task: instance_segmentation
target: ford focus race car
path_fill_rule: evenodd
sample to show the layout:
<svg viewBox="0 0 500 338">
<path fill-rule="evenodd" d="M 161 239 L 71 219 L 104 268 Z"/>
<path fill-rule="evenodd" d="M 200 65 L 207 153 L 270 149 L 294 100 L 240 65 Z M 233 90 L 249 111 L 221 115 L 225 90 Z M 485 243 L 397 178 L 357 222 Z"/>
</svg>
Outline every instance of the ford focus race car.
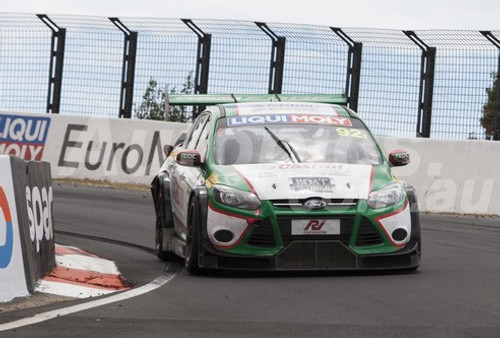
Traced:
<svg viewBox="0 0 500 338">
<path fill-rule="evenodd" d="M 199 115 L 184 140 L 175 146 L 165 146 L 167 158 L 151 185 L 156 214 L 156 251 L 159 258 L 166 259 L 172 253 L 184 258 L 187 270 L 194 273 L 202 269 L 290 270 L 326 270 L 417 269 L 420 263 L 420 229 L 418 209 L 414 190 L 391 174 L 391 167 L 409 163 L 408 153 L 399 150 L 393 151 L 387 160 L 368 128 L 355 112 L 344 106 L 345 97 L 337 95 L 258 95 L 238 96 L 181 95 L 170 98 L 170 103 L 215 104 Z M 282 102 L 265 102 L 276 99 Z"/>
</svg>

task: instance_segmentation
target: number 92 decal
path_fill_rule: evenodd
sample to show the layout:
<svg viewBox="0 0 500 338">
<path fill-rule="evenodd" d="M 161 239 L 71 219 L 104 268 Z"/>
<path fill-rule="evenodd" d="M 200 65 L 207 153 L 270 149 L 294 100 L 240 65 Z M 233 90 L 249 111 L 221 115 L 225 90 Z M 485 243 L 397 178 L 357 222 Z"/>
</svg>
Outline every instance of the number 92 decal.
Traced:
<svg viewBox="0 0 500 338">
<path fill-rule="evenodd" d="M 339 127 L 340 128 L 336 128 L 336 131 L 339 136 L 350 137 L 356 138 L 365 139 L 367 138 L 365 133 L 364 131 L 360 129 L 356 129 L 352 128 L 351 129 Z"/>
</svg>

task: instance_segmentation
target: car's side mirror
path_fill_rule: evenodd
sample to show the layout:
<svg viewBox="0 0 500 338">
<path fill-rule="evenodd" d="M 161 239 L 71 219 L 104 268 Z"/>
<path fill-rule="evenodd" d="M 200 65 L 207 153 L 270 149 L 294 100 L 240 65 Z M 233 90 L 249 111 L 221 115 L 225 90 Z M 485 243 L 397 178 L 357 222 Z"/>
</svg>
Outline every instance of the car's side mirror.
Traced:
<svg viewBox="0 0 500 338">
<path fill-rule="evenodd" d="M 178 153 L 176 157 L 176 163 L 177 163 L 184 166 L 195 167 L 200 167 L 201 165 L 201 157 L 200 153 L 196 150 L 186 150 Z"/>
<path fill-rule="evenodd" d="M 171 153 L 174 148 L 174 146 L 172 145 L 166 144 L 165 146 L 164 144 L 163 151 L 165 156 L 168 157 L 169 157 Z"/>
<path fill-rule="evenodd" d="M 406 165 L 411 162 L 410 161 L 410 157 L 408 153 L 406 151 L 398 149 L 397 149 L 390 151 L 389 158 L 389 162 L 394 166 L 402 166 Z"/>
</svg>

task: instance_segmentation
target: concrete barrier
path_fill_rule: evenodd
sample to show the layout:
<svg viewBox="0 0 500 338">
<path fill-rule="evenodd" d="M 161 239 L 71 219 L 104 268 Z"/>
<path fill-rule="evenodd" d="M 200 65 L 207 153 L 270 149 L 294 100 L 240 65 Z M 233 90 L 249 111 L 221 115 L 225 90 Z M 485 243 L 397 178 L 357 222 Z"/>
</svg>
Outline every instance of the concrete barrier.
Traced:
<svg viewBox="0 0 500 338">
<path fill-rule="evenodd" d="M 185 124 L 156 121 L 112 119 L 52 115 L 0 113 L 0 152 L 20 156 L 28 160 L 41 159 L 51 163 L 53 178 L 72 178 L 98 180 L 125 183 L 149 184 L 164 159 L 162 149 L 164 144 L 172 144 L 184 132 L 188 131 L 189 125 Z M 500 142 L 493 142 L 473 140 L 467 141 L 452 141 L 448 140 L 380 138 L 379 142 L 387 155 L 394 148 L 406 149 L 410 153 L 411 161 L 410 165 L 393 169 L 394 174 L 414 185 L 417 189 L 421 211 L 477 214 L 491 214 L 500 215 L 500 195 L 495 193 L 500 179 Z"/>
<path fill-rule="evenodd" d="M 164 159 L 163 145 L 174 143 L 182 133 L 186 132 L 190 125 L 179 123 L 168 123 L 156 121 L 114 119 L 71 116 L 28 114 L 12 114 L 0 113 L 0 153 L 14 155 L 27 160 L 44 160 L 51 164 L 53 178 L 72 178 L 98 180 L 105 180 L 122 183 L 149 184 L 151 178 L 159 168 Z"/>
<path fill-rule="evenodd" d="M 393 168 L 393 173 L 398 177 L 408 182 L 416 187 L 421 210 L 431 212 L 445 212 L 465 214 L 483 214 L 500 215 L 500 194 L 495 193 L 500 186 L 500 142 L 476 140 L 450 140 L 381 138 L 379 141 L 385 152 L 389 153 L 391 149 L 403 149 L 409 151 L 411 162 L 407 166 Z"/>
<path fill-rule="evenodd" d="M 16 297 L 26 296 L 33 291 L 38 281 L 52 270 L 55 266 L 54 242 L 53 229 L 52 191 L 50 165 L 46 162 L 27 162 L 16 157 L 0 155 L 0 296 L 0 303 Z"/>
</svg>

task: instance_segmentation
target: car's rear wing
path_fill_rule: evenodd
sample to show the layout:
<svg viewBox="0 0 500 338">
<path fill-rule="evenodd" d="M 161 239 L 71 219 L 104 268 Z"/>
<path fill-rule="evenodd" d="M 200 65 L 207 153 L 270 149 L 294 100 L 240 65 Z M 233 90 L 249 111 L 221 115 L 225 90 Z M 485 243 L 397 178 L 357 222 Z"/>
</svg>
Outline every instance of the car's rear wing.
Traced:
<svg viewBox="0 0 500 338">
<path fill-rule="evenodd" d="M 171 105 L 194 105 L 205 106 L 210 105 L 234 103 L 271 101 L 272 102 L 296 102 L 319 103 L 342 104 L 347 104 L 347 99 L 345 95 L 341 94 L 171 94 L 165 93 L 165 111 L 168 112 Z"/>
</svg>

